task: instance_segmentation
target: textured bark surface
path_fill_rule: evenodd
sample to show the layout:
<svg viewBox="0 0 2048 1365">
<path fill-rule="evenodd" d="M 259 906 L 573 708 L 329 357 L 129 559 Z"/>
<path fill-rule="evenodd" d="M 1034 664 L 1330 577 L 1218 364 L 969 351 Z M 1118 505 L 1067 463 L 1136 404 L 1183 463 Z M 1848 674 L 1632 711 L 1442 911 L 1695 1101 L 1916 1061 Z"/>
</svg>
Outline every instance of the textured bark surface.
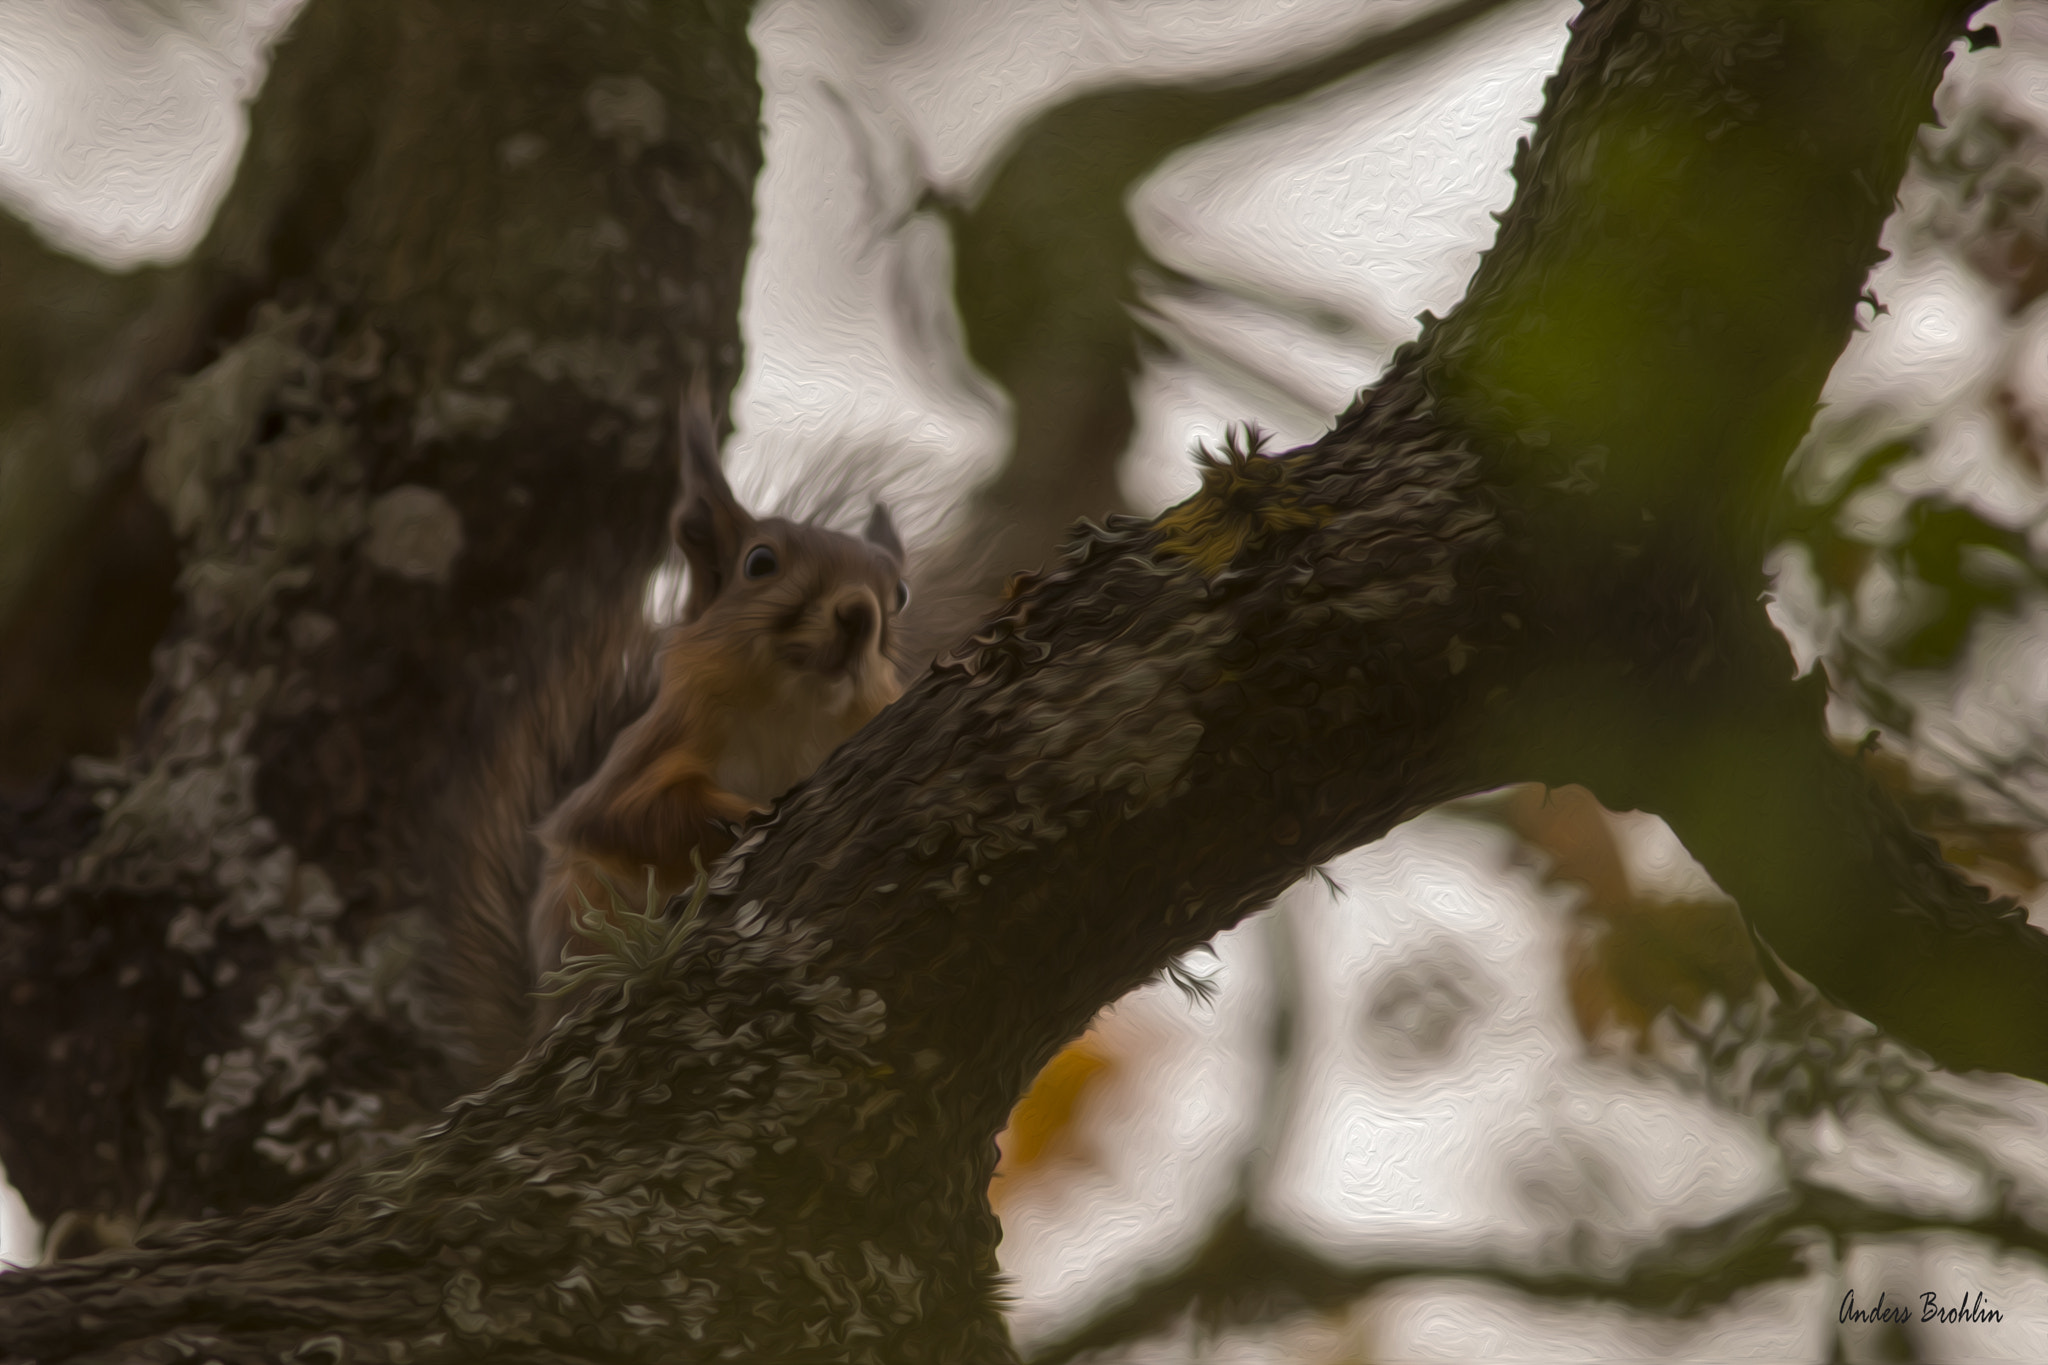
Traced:
<svg viewBox="0 0 2048 1365">
<path fill-rule="evenodd" d="M 1520 193 L 1462 308 L 1426 332 L 1321 443 L 1271 459 L 1234 451 L 1210 465 L 1200 494 L 1158 519 L 1093 530 L 744 839 L 692 909 L 631 921 L 602 965 L 590 1008 L 409 1150 L 247 1221 L 202 1223 L 99 1258 L 0 1279 L 0 1333 L 18 1360 L 111 1360 L 176 1349 L 219 1360 L 1010 1360 L 992 1293 L 996 1226 L 984 1198 L 997 1126 L 1032 1070 L 1106 1002 L 1332 855 L 1444 797 L 1516 779 L 1583 777 L 1608 801 L 1663 811 L 1790 964 L 1939 1059 L 2043 1075 L 2044 940 L 1962 883 L 1823 738 L 1817 686 L 1797 682 L 1755 599 L 1765 500 L 1844 337 L 1912 137 L 1966 10 L 1955 4 L 1609 0 L 1583 15 L 1518 175 Z"/>
<path fill-rule="evenodd" d="M 421 969 L 471 824 L 523 832 L 569 774 L 522 772 L 497 809 L 451 808 L 469 770 L 492 761 L 535 687 L 557 701 L 558 756 L 621 694 L 645 576 L 664 551 L 677 378 L 705 366 L 724 392 L 738 372 L 737 304 L 759 158 L 754 60 L 738 4 L 516 8 L 451 0 L 397 6 L 314 0 L 277 53 L 237 183 L 200 252 L 149 297 L 177 302 L 176 318 L 144 317 L 171 394 L 144 423 L 125 475 L 178 548 L 175 610 L 124 757 L 83 762 L 0 809 L 0 1158 L 62 1252 L 122 1241 L 139 1224 L 275 1201 L 329 1170 L 403 1141 L 462 1088 Z M 529 678 L 529 661 L 577 660 L 573 678 Z"/>
</svg>

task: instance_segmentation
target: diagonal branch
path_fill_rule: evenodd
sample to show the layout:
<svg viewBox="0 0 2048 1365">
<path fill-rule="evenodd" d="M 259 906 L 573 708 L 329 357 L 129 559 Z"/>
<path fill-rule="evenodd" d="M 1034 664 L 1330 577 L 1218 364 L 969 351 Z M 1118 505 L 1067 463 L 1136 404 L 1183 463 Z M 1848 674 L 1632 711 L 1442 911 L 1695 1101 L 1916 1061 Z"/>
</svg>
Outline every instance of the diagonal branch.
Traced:
<svg viewBox="0 0 2048 1365">
<path fill-rule="evenodd" d="M 540 1049 L 400 1157 L 244 1224 L 197 1223 L 129 1252 L 0 1280 L 0 1319 L 16 1352 L 42 1359 L 133 1354 L 173 1332 L 223 1361 L 278 1357 L 332 1334 L 364 1358 L 463 1359 L 1013 1361 L 996 1311 L 990 1137 L 1032 1072 L 1097 1009 L 1180 951 L 1233 923 L 1316 863 L 1431 804 L 1554 763 L 1592 766 L 1655 732 L 1627 721 L 1659 704 L 1699 725 L 1745 726 L 1766 687 L 1753 525 L 1842 339 L 1892 191 L 1964 7 L 1909 0 L 1603 0 L 1583 13 L 1519 176 L 1522 190 L 1464 308 L 1399 354 L 1389 376 L 1314 446 L 1272 459 L 1232 450 L 1205 469 L 1201 493 L 1158 519 L 1093 530 L 749 835 L 697 905 L 639 927 L 645 942 Z M 1713 835 L 1766 769 L 1715 782 L 1718 746 L 1703 743 L 1668 784 L 1649 759 L 1602 769 L 1657 793 L 1690 792 L 1680 832 Z M 1796 705 L 1764 706 L 1755 735 L 1795 753 Z M 1614 713 L 1615 736 L 1577 718 Z M 1709 867 L 1736 855 L 1709 837 Z"/>
<path fill-rule="evenodd" d="M 1694 7 L 1662 4 L 1588 11 L 1581 37 L 1604 27 L 1609 79 L 1597 88 L 1562 79 L 1517 170 L 1525 190 L 1462 308 L 1437 333 L 1441 413 L 1499 461 L 1529 533 L 1529 673 L 1496 716 L 1495 742 L 1514 775 L 1587 783 L 1609 803 L 1661 813 L 1780 955 L 1824 991 L 1947 1064 L 2048 1077 L 2048 939 L 1964 880 L 1825 736 L 1819 683 L 1794 684 L 1790 654 L 1758 608 L 1766 522 L 1783 468 L 1848 331 L 1878 234 L 1964 6 L 1729 8 L 1730 16 L 1701 30 L 1682 59 L 1664 41 Z"/>
</svg>

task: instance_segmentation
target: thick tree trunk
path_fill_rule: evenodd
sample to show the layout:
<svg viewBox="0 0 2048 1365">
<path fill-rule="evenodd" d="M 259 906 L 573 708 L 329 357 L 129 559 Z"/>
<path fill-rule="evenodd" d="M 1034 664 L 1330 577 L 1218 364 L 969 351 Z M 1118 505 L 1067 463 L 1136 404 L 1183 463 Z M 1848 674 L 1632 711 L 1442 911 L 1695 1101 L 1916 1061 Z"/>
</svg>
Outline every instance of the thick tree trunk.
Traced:
<svg viewBox="0 0 2048 1365">
<path fill-rule="evenodd" d="M 421 955 L 455 869 L 447 802 L 486 752 L 531 659 L 592 659 L 585 688 L 614 691 L 646 576 L 663 551 L 678 377 L 700 365 L 726 390 L 739 370 L 737 309 L 758 159 L 758 96 L 743 4 L 529 7 L 451 0 L 396 5 L 314 0 L 278 53 L 237 184 L 203 248 L 155 291 L 158 354 L 129 390 L 196 358 L 205 362 L 157 412 L 129 476 L 161 507 L 180 550 L 177 604 L 127 757 L 87 764 L 0 812 L 0 1157 L 38 1217 L 58 1224 L 60 1251 L 120 1240 L 137 1224 L 277 1200 L 330 1168 L 403 1140 L 457 1092 L 464 1072 L 422 986 Z M 519 833 L 548 793 L 528 791 L 491 817 Z"/>
<path fill-rule="evenodd" d="M 1583 14 L 1518 176 L 1521 191 L 1463 306 L 1399 355 L 1388 377 L 1314 446 L 1273 459 L 1232 454 L 1207 471 L 1201 493 L 1151 524 L 1118 520 L 1032 584 L 745 839 L 693 909 L 629 923 L 586 1011 L 408 1151 L 252 1220 L 197 1224 L 103 1258 L 0 1279 L 0 1322 L 17 1359 L 124 1359 L 150 1340 L 231 1362 L 323 1350 L 353 1360 L 1000 1360 L 1013 1358 L 991 1298 L 996 1227 L 985 1200 L 994 1132 L 1031 1071 L 1103 1004 L 1327 858 L 1445 797 L 1521 777 L 1589 776 L 1602 795 L 1664 811 L 1791 964 L 1942 1059 L 2043 1075 L 2044 940 L 1961 884 L 1822 737 L 1816 687 L 1797 684 L 1755 601 L 1763 506 L 1844 336 L 1914 133 L 1966 7 L 1922 0 L 1608 0 Z M 1982 991 L 1989 1006 L 1958 1013 L 1925 981 Z M 266 334 L 305 352 L 308 321 L 277 320 Z"/>
<path fill-rule="evenodd" d="M 61 255 L 19 223 L 0 217 L 0 428 L 0 794 L 16 794 L 51 775 L 68 752 L 103 752 L 130 718 L 150 645 L 163 626 L 172 551 L 160 518 L 152 516 L 132 477 L 142 414 L 166 370 L 188 362 L 200 327 L 190 271 L 143 271 L 117 277 Z"/>
</svg>

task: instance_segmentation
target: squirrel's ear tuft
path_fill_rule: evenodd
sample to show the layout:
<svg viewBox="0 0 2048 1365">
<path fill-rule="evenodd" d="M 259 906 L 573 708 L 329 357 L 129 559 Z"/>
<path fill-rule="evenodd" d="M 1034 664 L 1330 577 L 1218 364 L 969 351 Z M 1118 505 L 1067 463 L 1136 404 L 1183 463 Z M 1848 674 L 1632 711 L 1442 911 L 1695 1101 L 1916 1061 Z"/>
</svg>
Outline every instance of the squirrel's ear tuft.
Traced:
<svg viewBox="0 0 2048 1365">
<path fill-rule="evenodd" d="M 904 549 L 886 506 L 876 502 L 863 534 L 865 539 L 883 549 L 900 562 L 904 557 Z"/>
<path fill-rule="evenodd" d="M 755 523 L 732 495 L 721 468 L 708 374 L 702 367 L 693 374 L 681 412 L 681 468 L 680 493 L 669 522 L 672 536 L 684 555 L 689 569 L 689 584 L 683 611 L 684 620 L 694 620 L 722 591 L 730 579 L 744 540 Z"/>
</svg>

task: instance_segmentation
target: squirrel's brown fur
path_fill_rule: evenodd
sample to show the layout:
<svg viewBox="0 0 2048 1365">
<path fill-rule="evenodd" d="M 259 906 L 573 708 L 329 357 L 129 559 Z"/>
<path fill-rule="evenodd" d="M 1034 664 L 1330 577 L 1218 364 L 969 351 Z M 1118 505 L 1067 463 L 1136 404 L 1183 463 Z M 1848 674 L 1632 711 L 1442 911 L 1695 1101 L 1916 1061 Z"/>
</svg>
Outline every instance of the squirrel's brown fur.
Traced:
<svg viewBox="0 0 2048 1365">
<path fill-rule="evenodd" d="M 587 630 L 573 657 L 543 666 L 462 809 L 472 816 L 444 937 L 451 957 L 441 970 L 474 1080 L 489 1080 L 560 1016 L 564 1002 L 533 996 L 538 980 L 570 954 L 594 951 L 575 926 L 582 913 L 607 913 L 617 896 L 636 908 L 645 903 L 650 873 L 659 896 L 687 888 L 695 874 L 693 854 L 707 867 L 732 846 L 736 826 L 767 807 L 901 692 L 899 613 L 907 600 L 901 547 L 886 510 L 877 505 L 862 538 L 780 518 L 753 518 L 734 498 L 719 468 L 707 392 L 698 384 L 683 412 L 683 482 L 670 528 L 688 566 L 688 588 L 680 623 L 663 631 L 649 671 L 646 631 L 621 624 Z M 561 790 L 564 767 L 588 770 L 592 734 L 644 692 L 650 670 L 654 688 L 644 713 L 617 731 L 601 764 L 536 824 Z M 531 835 L 538 828 L 538 878 Z"/>
</svg>

